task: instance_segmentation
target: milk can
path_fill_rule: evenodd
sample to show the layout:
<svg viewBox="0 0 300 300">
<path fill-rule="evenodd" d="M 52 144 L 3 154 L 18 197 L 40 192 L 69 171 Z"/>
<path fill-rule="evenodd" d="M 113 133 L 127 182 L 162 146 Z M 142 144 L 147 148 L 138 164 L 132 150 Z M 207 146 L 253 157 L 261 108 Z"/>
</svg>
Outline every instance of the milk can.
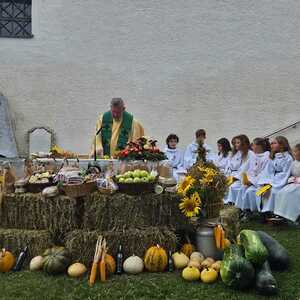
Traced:
<svg viewBox="0 0 300 300">
<path fill-rule="evenodd" d="M 213 227 L 212 227 L 205 225 L 201 225 L 203 226 L 199 227 L 196 233 L 196 242 L 197 250 L 202 253 L 205 257 L 211 257 L 215 259 L 215 260 L 219 260 L 222 259 L 223 255 L 223 251 L 220 250 L 216 248 L 215 239 L 214 234 Z"/>
</svg>

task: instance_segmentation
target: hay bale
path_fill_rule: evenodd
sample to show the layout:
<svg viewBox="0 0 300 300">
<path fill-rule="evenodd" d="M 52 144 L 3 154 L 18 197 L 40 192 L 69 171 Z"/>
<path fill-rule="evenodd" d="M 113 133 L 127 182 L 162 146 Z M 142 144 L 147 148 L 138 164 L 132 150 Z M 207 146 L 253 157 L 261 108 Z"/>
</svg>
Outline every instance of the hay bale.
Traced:
<svg viewBox="0 0 300 300">
<path fill-rule="evenodd" d="M 225 230 L 226 234 L 226 237 L 230 240 L 235 242 L 236 238 L 240 231 L 240 220 L 239 216 L 240 212 L 238 208 L 231 206 L 221 210 L 220 213 L 220 220 Z"/>
<path fill-rule="evenodd" d="M 28 263 L 32 257 L 39 255 L 43 253 L 45 249 L 53 245 L 49 231 L 43 230 L 31 230 L 9 229 L 0 229 L 0 247 L 7 249 L 12 252 L 16 256 L 18 256 L 21 250 L 27 245 L 29 246 L 29 254 L 26 259 L 25 263 Z"/>
<path fill-rule="evenodd" d="M 134 227 L 151 226 L 167 226 L 177 228 L 187 227 L 188 225 L 187 219 L 181 213 L 178 208 L 179 199 L 177 195 L 167 193 L 159 195 L 153 194 L 149 194 L 134 196 L 118 193 L 111 195 L 104 195 L 96 192 L 85 199 L 85 211 L 83 223 L 83 228 L 90 231 L 95 230 L 123 230 Z"/>
<path fill-rule="evenodd" d="M 159 244 L 166 249 L 174 251 L 176 247 L 177 238 L 174 232 L 165 227 L 149 227 L 140 229 L 134 228 L 122 231 L 88 231 L 78 230 L 71 232 L 66 236 L 65 245 L 68 250 L 72 253 L 73 260 L 77 260 L 89 265 L 93 259 L 97 237 L 102 234 L 107 240 L 109 251 L 112 255 L 116 256 L 119 243 L 122 244 L 125 258 L 133 254 L 133 253 L 143 258 L 146 249 L 153 245 Z"/>
<path fill-rule="evenodd" d="M 1 217 L 1 227 L 6 228 L 11 228 L 32 230 L 35 229 L 40 230 L 47 229 L 55 235 L 63 235 L 64 232 L 71 231 L 78 228 L 78 200 L 69 198 L 65 196 L 59 196 L 50 199 L 42 197 L 41 194 L 36 194 L 26 193 L 24 194 L 15 194 L 5 195 L 2 200 Z"/>
</svg>

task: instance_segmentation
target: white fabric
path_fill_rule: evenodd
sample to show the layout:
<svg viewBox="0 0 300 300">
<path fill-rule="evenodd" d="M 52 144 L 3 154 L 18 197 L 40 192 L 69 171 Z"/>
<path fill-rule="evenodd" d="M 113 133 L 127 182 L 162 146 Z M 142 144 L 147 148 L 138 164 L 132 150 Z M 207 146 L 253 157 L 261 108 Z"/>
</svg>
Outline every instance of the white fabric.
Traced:
<svg viewBox="0 0 300 300">
<path fill-rule="evenodd" d="M 257 183 L 260 175 L 266 166 L 269 160 L 270 153 L 267 150 L 266 152 L 252 155 L 245 166 L 244 170 L 247 175 L 248 179 L 252 185 L 250 186 L 245 186 L 243 185 L 240 189 L 236 199 L 235 205 L 239 208 L 243 210 L 245 209 L 249 209 L 253 211 L 257 211 L 257 207 L 256 203 L 252 203 L 250 200 L 252 196 L 251 195 L 255 194 L 257 187 Z M 248 191 L 249 187 L 251 189 Z"/>
<path fill-rule="evenodd" d="M 184 154 L 184 168 L 187 169 L 188 169 L 194 165 L 197 159 L 197 155 L 198 146 L 199 146 L 197 142 L 194 142 L 189 145 L 188 145 Z M 211 147 L 205 143 L 204 142 L 203 146 L 206 150 L 207 154 L 206 155 L 206 160 L 212 162 L 213 162 L 215 158 L 215 154 L 213 152 Z"/>
<path fill-rule="evenodd" d="M 280 190 L 277 194 L 275 201 L 275 205 L 274 212 L 275 214 L 283 217 L 292 221 L 296 221 L 300 214 L 300 161 L 293 161 L 291 171 L 291 176 L 289 179 L 290 184 L 287 185 Z"/>
<path fill-rule="evenodd" d="M 237 199 L 237 197 L 239 192 L 242 187 L 241 180 L 241 173 L 246 172 L 249 166 L 249 160 L 253 159 L 254 154 L 252 151 L 248 151 L 247 157 L 243 160 L 242 159 L 242 154 L 239 150 L 232 158 L 229 162 L 228 166 L 227 167 L 227 171 L 228 176 L 233 176 L 237 179 L 229 188 L 228 194 L 226 195 L 224 199 L 224 203 L 230 203 L 228 202 L 235 203 Z"/>
<path fill-rule="evenodd" d="M 183 152 L 179 149 L 171 149 L 167 147 L 166 147 L 164 151 L 165 155 L 167 156 L 168 160 L 172 167 L 173 171 L 173 176 L 178 182 L 178 177 L 177 173 L 178 171 L 182 172 L 183 166 Z"/>
<path fill-rule="evenodd" d="M 215 155 L 214 164 L 224 173 L 225 173 L 227 165 L 228 165 L 228 160 L 229 162 L 230 156 L 231 154 L 229 153 L 225 158 L 223 154 L 224 153 L 219 153 L 216 157 Z"/>
<path fill-rule="evenodd" d="M 293 159 L 291 155 L 287 152 L 282 153 L 276 153 L 274 159 L 268 161 L 267 165 L 263 171 L 257 182 L 258 186 L 262 186 L 268 184 L 272 186 L 271 190 L 261 197 L 255 195 L 256 199 L 252 201 L 256 201 L 258 210 L 260 210 L 260 204 L 262 200 L 262 212 L 273 212 L 275 204 L 275 198 L 277 193 L 281 189 L 286 185 L 291 172 L 291 170 Z"/>
</svg>

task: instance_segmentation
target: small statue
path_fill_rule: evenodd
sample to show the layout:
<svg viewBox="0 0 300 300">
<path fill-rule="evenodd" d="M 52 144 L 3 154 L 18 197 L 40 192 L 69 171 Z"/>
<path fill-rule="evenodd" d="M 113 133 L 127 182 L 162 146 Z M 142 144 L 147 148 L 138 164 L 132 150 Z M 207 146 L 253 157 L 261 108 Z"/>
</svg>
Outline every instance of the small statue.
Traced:
<svg viewBox="0 0 300 300">
<path fill-rule="evenodd" d="M 14 193 L 15 188 L 14 187 L 14 183 L 15 185 L 16 178 L 12 171 L 11 167 L 9 163 L 5 163 L 3 167 L 4 168 L 3 175 L 3 193 L 5 194 Z"/>
</svg>

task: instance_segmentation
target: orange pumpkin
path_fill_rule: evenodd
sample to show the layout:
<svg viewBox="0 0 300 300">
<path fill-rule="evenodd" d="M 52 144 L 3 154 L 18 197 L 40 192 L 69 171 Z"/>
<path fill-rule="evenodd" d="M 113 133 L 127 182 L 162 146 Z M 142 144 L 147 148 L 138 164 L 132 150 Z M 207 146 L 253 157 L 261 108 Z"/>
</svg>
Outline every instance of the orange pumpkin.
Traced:
<svg viewBox="0 0 300 300">
<path fill-rule="evenodd" d="M 149 271 L 152 272 L 161 272 L 165 270 L 167 266 L 168 262 L 168 257 L 166 252 L 163 248 L 158 245 L 149 248 L 146 252 L 144 259 L 145 268 Z"/>
<path fill-rule="evenodd" d="M 116 269 L 116 264 L 115 260 L 111 255 L 107 254 L 105 256 L 105 260 L 106 272 L 108 275 L 113 274 L 115 273 Z"/>
<path fill-rule="evenodd" d="M 0 253 L 0 272 L 5 273 L 3 272 L 8 272 L 12 269 L 15 264 L 15 259 L 14 255 L 10 252 L 5 250 L 6 249 L 2 249 Z"/>
</svg>

